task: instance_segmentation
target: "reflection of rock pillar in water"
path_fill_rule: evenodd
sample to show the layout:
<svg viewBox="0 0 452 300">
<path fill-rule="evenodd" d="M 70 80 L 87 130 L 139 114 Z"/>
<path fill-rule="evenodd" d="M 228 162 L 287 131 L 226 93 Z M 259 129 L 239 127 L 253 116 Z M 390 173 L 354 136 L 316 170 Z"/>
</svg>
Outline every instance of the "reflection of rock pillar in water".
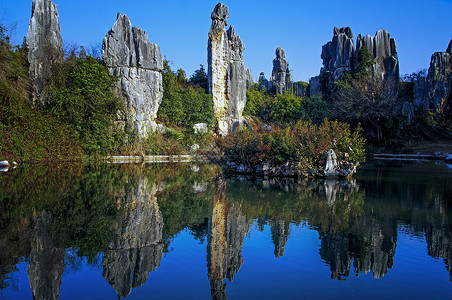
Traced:
<svg viewBox="0 0 452 300">
<path fill-rule="evenodd" d="M 272 220 L 270 223 L 271 226 L 271 230 L 272 240 L 275 246 L 275 250 L 274 251 L 275 257 L 282 257 L 284 254 L 284 248 L 287 243 L 288 238 L 289 234 L 289 226 L 290 224 L 284 220 Z"/>
<path fill-rule="evenodd" d="M 439 257 L 443 258 L 450 276 L 449 280 L 452 281 L 452 232 L 447 225 L 441 224 L 431 226 L 431 227 L 426 230 L 426 238 L 427 242 L 428 254 L 433 257 Z"/>
<path fill-rule="evenodd" d="M 141 286 L 147 281 L 150 272 L 159 267 L 163 252 L 162 236 L 163 224 L 162 216 L 155 195 L 157 188 L 149 184 L 146 179 L 140 178 L 138 181 L 137 186 L 131 189 L 122 204 L 123 217 L 116 225 L 117 240 L 110 243 L 109 247 L 105 252 L 103 260 L 103 275 L 107 282 L 112 285 L 119 297 L 127 297 L 133 288 Z"/>
<path fill-rule="evenodd" d="M 369 220 L 365 220 L 361 223 L 361 227 L 364 229 L 363 240 L 363 245 L 360 245 L 360 248 L 369 247 L 363 251 L 360 252 L 368 254 L 364 255 L 360 255 L 360 257 L 354 261 L 355 273 L 363 272 L 365 274 L 372 271 L 374 279 L 378 279 L 384 276 L 388 271 L 388 269 L 393 267 L 394 263 L 394 258 L 396 246 L 396 225 L 392 226 L 388 224 L 380 224 L 376 219 L 372 218 Z"/>
<path fill-rule="evenodd" d="M 227 299 L 226 288 L 226 284 L 223 284 L 223 280 L 227 278 L 232 282 L 236 273 L 238 272 L 243 262 L 241 253 L 244 241 L 244 237 L 250 228 L 250 224 L 241 213 L 241 205 L 236 202 L 230 204 L 225 201 L 224 191 L 220 193 L 215 200 L 212 217 L 210 221 L 207 250 L 208 276 L 210 282 L 212 299 Z"/>
<path fill-rule="evenodd" d="M 29 282 L 34 299 L 59 299 L 60 286 L 62 282 L 62 276 L 64 269 L 65 250 L 63 249 L 55 248 L 46 228 L 48 226 L 50 219 L 50 214 L 44 212 L 40 212 L 34 216 L 31 243 L 30 261 L 27 272 L 29 278 Z"/>
</svg>

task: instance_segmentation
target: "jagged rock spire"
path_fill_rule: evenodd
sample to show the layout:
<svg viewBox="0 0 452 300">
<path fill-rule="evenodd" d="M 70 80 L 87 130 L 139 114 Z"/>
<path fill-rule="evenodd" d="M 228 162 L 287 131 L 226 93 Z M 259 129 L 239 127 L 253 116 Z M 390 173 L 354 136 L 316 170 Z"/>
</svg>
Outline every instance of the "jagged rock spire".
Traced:
<svg viewBox="0 0 452 300">
<path fill-rule="evenodd" d="M 46 85 L 46 80 L 51 74 L 51 68 L 53 64 L 64 62 L 64 57 L 63 44 L 59 22 L 59 16 L 56 4 L 49 0 L 33 0 L 32 5 L 32 15 L 29 24 L 27 36 L 29 70 L 32 86 L 32 98 L 33 104 L 45 104 L 44 93 Z"/>
<path fill-rule="evenodd" d="M 245 47 L 240 37 L 236 35 L 235 28 L 231 25 L 227 31 L 225 29 L 229 15 L 229 8 L 220 2 L 215 7 L 211 15 L 212 23 L 208 34 L 209 38 L 208 43 L 208 68 L 209 92 L 213 95 L 214 109 L 215 116 L 218 124 L 217 129 L 218 133 L 223 136 L 232 131 L 243 122 L 242 114 L 246 101 L 246 83 L 249 78 L 249 72 L 243 63 L 243 53 Z"/>
<path fill-rule="evenodd" d="M 124 116 L 124 120 L 132 130 L 136 131 L 139 138 L 146 138 L 149 132 L 155 130 L 156 126 L 154 120 L 157 116 L 157 112 L 163 96 L 162 75 L 163 61 L 159 46 L 150 42 L 148 38 L 147 33 L 143 30 L 132 26 L 128 17 L 118 13 L 116 21 L 111 29 L 106 35 L 103 41 L 102 48 L 102 55 L 110 75 L 120 76 L 120 79 L 117 84 L 117 94 L 126 102 L 128 110 L 128 114 Z"/>
<path fill-rule="evenodd" d="M 286 86 L 286 79 L 289 72 L 289 66 L 288 62 L 285 57 L 286 57 L 284 49 L 280 48 L 279 46 L 276 50 L 276 57 L 273 61 L 273 66 L 272 75 L 270 80 L 275 82 L 276 86 L 276 93 L 278 94 L 282 94 L 285 92 Z"/>
</svg>

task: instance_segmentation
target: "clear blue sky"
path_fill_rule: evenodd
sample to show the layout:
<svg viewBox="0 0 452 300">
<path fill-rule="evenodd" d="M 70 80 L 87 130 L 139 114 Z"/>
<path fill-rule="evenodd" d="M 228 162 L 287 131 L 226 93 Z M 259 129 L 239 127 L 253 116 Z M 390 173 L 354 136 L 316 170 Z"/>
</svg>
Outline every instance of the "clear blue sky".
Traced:
<svg viewBox="0 0 452 300">
<path fill-rule="evenodd" d="M 318 74 L 322 63 L 320 57 L 321 47 L 332 38 L 333 27 L 351 26 L 355 38 L 360 33 L 374 35 L 378 29 L 386 29 L 397 41 L 401 75 L 428 68 L 431 55 L 437 51 L 445 51 L 452 36 L 452 0 L 402 0 L 365 1 L 350 0 L 334 1 L 330 0 L 316 1 L 260 0 L 262 1 L 226 0 L 222 2 L 229 7 L 230 18 L 228 23 L 233 25 L 245 44 L 244 61 L 256 80 L 262 70 L 269 78 L 276 47 L 284 47 L 294 79 L 306 81 Z M 207 34 L 211 23 L 210 14 L 218 1 L 204 0 L 167 1 L 101 0 L 54 0 L 58 5 L 62 35 L 65 43 L 76 43 L 80 45 L 100 44 L 103 38 L 115 21 L 117 12 L 128 15 L 133 26 L 145 29 L 151 41 L 159 45 L 163 55 L 173 62 L 172 69 L 183 68 L 189 76 L 202 64 L 207 65 Z M 17 22 L 16 42 L 20 43 L 27 32 L 31 10 L 32 0 L 0 0 L 0 15 L 4 24 L 9 25 Z"/>
</svg>

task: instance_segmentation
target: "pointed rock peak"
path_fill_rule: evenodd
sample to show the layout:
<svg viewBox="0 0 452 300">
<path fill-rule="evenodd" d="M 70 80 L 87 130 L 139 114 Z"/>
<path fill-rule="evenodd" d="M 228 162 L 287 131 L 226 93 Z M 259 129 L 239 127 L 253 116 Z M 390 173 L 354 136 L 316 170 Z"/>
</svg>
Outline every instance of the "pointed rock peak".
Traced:
<svg viewBox="0 0 452 300">
<path fill-rule="evenodd" d="M 333 36 L 338 36 L 340 34 L 344 34 L 349 38 L 353 38 L 353 34 L 351 28 L 349 27 L 344 27 L 340 28 L 340 29 L 335 26 L 333 30 Z"/>
<path fill-rule="evenodd" d="M 285 55 L 286 57 L 284 49 L 280 47 L 279 46 L 276 50 L 276 57 L 280 59 L 285 59 Z"/>
<path fill-rule="evenodd" d="M 229 16 L 229 11 L 227 6 L 221 3 L 218 3 L 215 7 L 211 14 L 211 19 L 214 20 L 219 20 L 225 22 L 227 25 L 227 19 Z"/>
<path fill-rule="evenodd" d="M 231 40 L 236 37 L 236 34 L 235 29 L 233 25 L 230 25 L 229 29 L 227 31 L 228 39 Z"/>
<path fill-rule="evenodd" d="M 446 51 L 448 53 L 452 55 L 452 38 L 451 40 Z"/>
</svg>

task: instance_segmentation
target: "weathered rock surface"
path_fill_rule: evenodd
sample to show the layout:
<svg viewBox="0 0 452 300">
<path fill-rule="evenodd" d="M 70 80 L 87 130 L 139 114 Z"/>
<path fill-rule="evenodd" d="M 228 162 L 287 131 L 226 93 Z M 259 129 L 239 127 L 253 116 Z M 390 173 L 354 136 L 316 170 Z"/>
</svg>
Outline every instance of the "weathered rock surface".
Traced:
<svg viewBox="0 0 452 300">
<path fill-rule="evenodd" d="M 32 5 L 32 15 L 29 24 L 27 36 L 29 71 L 32 84 L 32 98 L 33 104 L 38 104 L 43 105 L 45 100 L 44 97 L 44 92 L 46 85 L 46 78 L 51 75 L 51 68 L 53 64 L 64 62 L 64 57 L 63 44 L 59 22 L 59 16 L 56 4 L 49 0 L 33 0 Z"/>
<path fill-rule="evenodd" d="M 363 37 L 360 33 L 357 38 L 356 49 L 354 44 L 352 30 L 348 27 L 339 28 L 335 27 L 333 31 L 333 39 L 322 47 L 322 52 L 321 57 L 323 61 L 323 66 L 321 69 L 321 76 L 312 77 L 310 80 L 310 96 L 316 96 L 321 95 L 328 99 L 334 89 L 333 83 L 337 80 L 347 71 L 354 71 L 357 65 L 359 56 L 359 52 L 362 47 L 366 47 L 369 51 L 373 64 L 371 68 L 371 77 L 390 81 L 395 83 L 391 89 L 396 94 L 398 90 L 399 72 L 399 64 L 396 44 L 394 39 L 390 37 L 389 33 L 384 30 L 378 30 L 374 38 L 369 35 Z"/>
<path fill-rule="evenodd" d="M 218 133 L 223 136 L 232 131 L 243 122 L 242 113 L 246 103 L 246 86 L 248 78 L 248 69 L 244 66 L 243 59 L 243 53 L 245 47 L 240 37 L 236 35 L 234 26 L 230 26 L 226 32 L 225 28 L 229 14 L 228 7 L 221 3 L 218 3 L 211 14 L 212 24 L 209 31 L 208 50 L 208 69 L 209 91 L 213 96 L 215 116 L 218 124 Z"/>
<path fill-rule="evenodd" d="M 104 255 L 103 262 L 103 275 L 107 282 L 112 285 L 119 297 L 127 297 L 133 288 L 141 286 L 147 281 L 150 272 L 159 267 L 163 253 L 162 233 L 163 229 L 163 220 L 155 195 L 160 187 L 150 183 L 145 177 L 138 177 L 129 191 L 125 191 L 117 197 L 124 200 L 121 204 L 122 210 L 122 217 L 116 225 L 116 234 L 118 238 L 110 243 Z"/>
<path fill-rule="evenodd" d="M 104 38 L 102 46 L 102 54 L 110 75 L 119 76 L 120 78 L 117 84 L 117 94 L 126 102 L 128 110 L 125 120 L 130 127 L 137 132 L 139 138 L 146 138 L 149 132 L 154 130 L 157 127 L 154 121 L 163 96 L 162 75 L 163 61 L 159 46 L 150 42 L 145 31 L 131 26 L 131 22 L 127 16 L 118 13 L 116 22 Z"/>
<path fill-rule="evenodd" d="M 288 61 L 284 58 L 286 57 L 285 52 L 280 46 L 276 50 L 276 57 L 273 61 L 273 68 L 272 75 L 270 79 L 270 80 L 275 82 L 276 88 L 276 93 L 278 94 L 282 94 L 285 92 L 286 88 L 286 79 L 289 73 L 289 66 Z"/>
<path fill-rule="evenodd" d="M 353 66 L 354 57 L 355 53 L 355 46 L 353 40 L 353 35 L 352 31 L 350 27 L 346 27 L 340 28 L 334 27 L 333 34 L 333 39 L 322 47 L 321 57 L 323 61 L 323 67 L 321 71 L 327 72 L 331 73 L 333 81 L 339 79 L 342 74 L 346 71 L 350 70 Z"/>
<path fill-rule="evenodd" d="M 446 52 L 437 52 L 432 55 L 427 77 L 427 83 L 429 107 L 435 112 L 440 113 L 451 110 L 452 94 L 452 39 Z"/>
<path fill-rule="evenodd" d="M 395 39 L 391 38 L 389 33 L 385 30 L 378 30 L 374 38 L 369 35 L 363 37 L 360 33 L 357 38 L 355 59 L 357 60 L 359 51 L 363 46 L 367 48 L 371 56 L 371 58 L 374 63 L 371 70 L 373 78 L 379 78 L 399 82 L 399 67 L 397 49 Z"/>
</svg>

